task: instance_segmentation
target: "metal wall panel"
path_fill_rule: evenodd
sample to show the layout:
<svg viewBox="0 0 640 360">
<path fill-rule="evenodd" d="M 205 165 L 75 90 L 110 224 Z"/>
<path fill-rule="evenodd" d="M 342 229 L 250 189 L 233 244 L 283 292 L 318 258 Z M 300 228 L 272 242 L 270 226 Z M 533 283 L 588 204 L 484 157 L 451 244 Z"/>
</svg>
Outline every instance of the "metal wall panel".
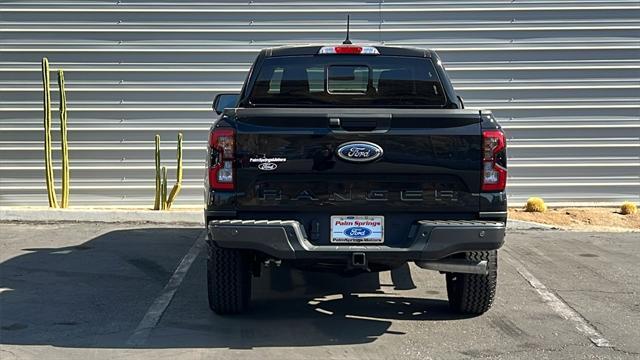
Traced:
<svg viewBox="0 0 640 360">
<path fill-rule="evenodd" d="M 506 129 L 510 142 L 509 194 L 512 205 L 520 204 L 530 195 L 539 195 L 554 203 L 618 203 L 622 200 L 640 201 L 640 3 L 636 1 L 471 0 L 455 1 L 202 1 L 116 1 L 0 1 L 0 205 L 45 205 L 40 59 L 47 55 L 54 69 L 65 68 L 68 91 L 70 155 L 72 168 L 71 205 L 147 206 L 153 204 L 154 172 L 154 133 L 162 134 L 162 158 L 174 178 L 176 133 L 185 133 L 185 182 L 177 205 L 201 207 L 204 151 L 208 128 L 214 117 L 209 105 L 217 92 L 238 90 L 258 49 L 269 45 L 334 42 L 343 39 L 345 14 L 352 14 L 352 39 L 437 49 L 468 106 L 492 109 Z M 57 168 L 59 148 L 54 146 Z"/>
</svg>

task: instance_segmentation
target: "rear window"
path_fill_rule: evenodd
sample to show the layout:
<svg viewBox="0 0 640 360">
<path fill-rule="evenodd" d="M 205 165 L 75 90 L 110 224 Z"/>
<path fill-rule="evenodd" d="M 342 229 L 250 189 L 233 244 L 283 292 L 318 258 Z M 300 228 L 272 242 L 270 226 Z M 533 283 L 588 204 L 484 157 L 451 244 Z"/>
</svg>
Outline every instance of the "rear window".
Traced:
<svg viewBox="0 0 640 360">
<path fill-rule="evenodd" d="M 262 65 L 253 88 L 249 96 L 249 103 L 254 106 L 344 106 L 389 107 L 442 107 L 446 100 L 441 84 L 432 62 L 427 58 L 384 56 L 319 55 L 315 56 L 296 56 L 267 58 Z"/>
</svg>

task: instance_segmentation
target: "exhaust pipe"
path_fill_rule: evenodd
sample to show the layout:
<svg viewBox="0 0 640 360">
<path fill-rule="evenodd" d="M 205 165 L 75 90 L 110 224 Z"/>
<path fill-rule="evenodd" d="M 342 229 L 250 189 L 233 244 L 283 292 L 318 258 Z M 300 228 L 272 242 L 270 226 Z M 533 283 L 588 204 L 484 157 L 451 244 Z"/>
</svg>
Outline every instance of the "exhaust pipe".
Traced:
<svg viewBox="0 0 640 360">
<path fill-rule="evenodd" d="M 480 261 L 471 261 L 463 259 L 443 259 L 445 260 L 433 261 L 416 261 L 415 264 L 419 267 L 425 269 L 449 273 L 466 273 L 473 274 L 488 275 L 488 269 L 487 267 L 488 263 L 486 260 Z"/>
</svg>

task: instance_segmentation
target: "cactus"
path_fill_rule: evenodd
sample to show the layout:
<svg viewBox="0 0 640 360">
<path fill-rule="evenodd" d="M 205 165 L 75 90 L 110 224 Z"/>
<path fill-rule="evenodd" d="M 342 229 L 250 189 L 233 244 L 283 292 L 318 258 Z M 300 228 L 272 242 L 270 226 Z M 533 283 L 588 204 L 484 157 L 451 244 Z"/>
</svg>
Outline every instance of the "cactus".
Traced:
<svg viewBox="0 0 640 360">
<path fill-rule="evenodd" d="M 162 169 L 162 180 L 161 201 L 161 209 L 166 211 L 167 207 L 167 181 L 168 183 L 167 174 L 167 168 L 163 166 Z"/>
<path fill-rule="evenodd" d="M 182 160 L 183 156 L 182 146 L 183 142 L 183 134 L 179 132 L 177 140 L 177 157 L 176 178 L 176 183 L 173 187 L 169 195 L 167 202 L 167 209 L 170 209 L 174 202 L 181 189 L 183 174 Z"/>
<path fill-rule="evenodd" d="M 155 193 L 154 210 L 160 210 L 162 206 L 161 191 L 161 183 L 160 150 L 160 135 L 156 134 L 155 137 L 155 169 L 156 173 L 155 184 Z"/>
<path fill-rule="evenodd" d="M 637 207 L 634 203 L 627 201 L 626 201 L 621 205 L 620 212 L 623 215 L 629 215 L 636 214 L 638 210 L 637 211 Z"/>
<path fill-rule="evenodd" d="M 66 95 L 64 81 L 64 74 L 63 70 L 58 70 L 58 79 L 60 102 L 59 114 L 60 118 L 61 143 L 62 159 L 62 189 L 61 208 L 68 208 L 69 202 L 70 175 L 69 162 L 67 128 L 67 112 Z"/>
<path fill-rule="evenodd" d="M 52 160 L 51 137 L 51 106 L 50 83 L 50 73 L 48 60 L 46 57 L 42 59 L 42 70 L 44 106 L 44 144 L 45 166 L 45 173 L 49 207 L 54 208 L 58 208 L 58 204 L 55 191 L 54 174 Z"/>
<path fill-rule="evenodd" d="M 526 205 L 525 206 L 525 211 L 528 212 L 544 212 L 547 210 L 547 206 L 544 201 L 544 200 L 538 197 L 530 197 L 527 201 Z"/>
</svg>

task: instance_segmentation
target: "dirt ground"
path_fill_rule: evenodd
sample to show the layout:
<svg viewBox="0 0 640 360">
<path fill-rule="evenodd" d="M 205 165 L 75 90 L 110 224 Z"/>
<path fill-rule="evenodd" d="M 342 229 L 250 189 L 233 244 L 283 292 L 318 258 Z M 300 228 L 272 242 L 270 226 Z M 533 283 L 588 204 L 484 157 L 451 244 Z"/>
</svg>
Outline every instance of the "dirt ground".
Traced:
<svg viewBox="0 0 640 360">
<path fill-rule="evenodd" d="M 590 231 L 640 231 L 640 213 L 629 215 L 621 215 L 618 208 L 550 208 L 544 213 L 530 213 L 526 212 L 522 209 L 509 209 L 509 219 L 529 221 L 556 226 L 557 227 L 566 229 Z"/>
</svg>

